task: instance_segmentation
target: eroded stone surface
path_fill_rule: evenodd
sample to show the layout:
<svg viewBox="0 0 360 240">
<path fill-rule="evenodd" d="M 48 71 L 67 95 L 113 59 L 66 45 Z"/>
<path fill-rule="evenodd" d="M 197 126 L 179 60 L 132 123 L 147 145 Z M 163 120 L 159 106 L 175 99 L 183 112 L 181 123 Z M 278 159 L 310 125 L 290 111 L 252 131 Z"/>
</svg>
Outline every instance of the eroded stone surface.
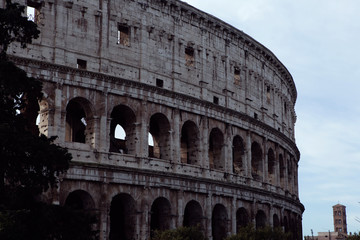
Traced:
<svg viewBox="0 0 360 240">
<path fill-rule="evenodd" d="M 9 49 L 12 59 L 32 76 L 43 79 L 45 97 L 39 108 L 40 118 L 39 131 L 48 136 L 57 135 L 59 144 L 68 148 L 73 156 L 73 164 L 61 183 L 59 191 L 53 193 L 52 202 L 95 211 L 99 218 L 100 239 L 148 239 L 154 229 L 174 228 L 179 226 L 199 224 L 208 237 L 216 240 L 236 232 L 238 226 L 253 223 L 257 226 L 280 226 L 296 235 L 293 239 L 302 239 L 301 221 L 303 209 L 298 197 L 298 163 L 300 156 L 294 137 L 296 89 L 291 75 L 273 53 L 244 33 L 217 19 L 182 2 L 173 0 L 128 0 L 28 1 L 20 0 L 16 2 L 36 7 L 41 36 L 25 49 L 21 49 L 15 44 Z M 120 124 L 127 136 L 116 139 L 115 130 Z M 151 132 L 154 145 L 149 147 L 148 137 Z"/>
</svg>

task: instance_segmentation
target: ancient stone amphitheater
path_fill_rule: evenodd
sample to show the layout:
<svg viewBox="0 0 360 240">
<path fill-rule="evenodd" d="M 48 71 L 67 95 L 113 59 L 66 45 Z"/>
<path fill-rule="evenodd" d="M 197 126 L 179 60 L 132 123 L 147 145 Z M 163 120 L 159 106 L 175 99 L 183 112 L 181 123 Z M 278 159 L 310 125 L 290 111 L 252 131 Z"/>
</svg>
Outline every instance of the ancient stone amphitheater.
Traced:
<svg viewBox="0 0 360 240">
<path fill-rule="evenodd" d="M 241 31 L 218 19 L 178 0 L 17 0 L 28 7 L 32 20 L 39 24 L 41 36 L 24 50 L 15 45 L 10 49 L 11 59 L 31 75 L 43 80 L 45 97 L 39 104 L 38 126 L 40 133 L 50 136 L 57 135 L 59 144 L 69 149 L 73 156 L 72 166 L 62 180 L 59 189 L 51 194 L 51 201 L 55 204 L 68 205 L 97 213 L 100 239 L 149 239 L 154 229 L 170 229 L 182 226 L 199 225 L 209 239 L 218 240 L 235 233 L 239 227 L 252 223 L 257 227 L 268 225 L 282 228 L 293 233 L 293 239 L 302 239 L 301 223 L 304 206 L 299 202 L 298 185 L 298 164 L 300 156 L 294 137 L 296 90 L 292 77 L 286 68 L 269 49 Z M 4 8 L 5 0 L 0 2 Z"/>
</svg>

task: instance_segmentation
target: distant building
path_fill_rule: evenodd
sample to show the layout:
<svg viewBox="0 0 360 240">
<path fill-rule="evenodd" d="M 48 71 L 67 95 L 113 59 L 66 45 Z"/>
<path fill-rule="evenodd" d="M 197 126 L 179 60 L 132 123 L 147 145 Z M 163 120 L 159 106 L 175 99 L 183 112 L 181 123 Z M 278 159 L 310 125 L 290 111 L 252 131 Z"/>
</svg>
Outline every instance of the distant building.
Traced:
<svg viewBox="0 0 360 240">
<path fill-rule="evenodd" d="M 346 212 L 346 206 L 339 204 L 333 206 L 333 214 L 334 228 L 334 232 L 329 232 L 331 231 L 325 232 L 318 232 L 318 236 L 305 236 L 305 240 L 342 240 L 346 239 L 347 235 L 347 231 Z"/>
<path fill-rule="evenodd" d="M 347 231 L 346 212 L 346 206 L 340 204 L 336 204 L 338 205 L 333 206 L 333 211 L 334 227 L 334 231 L 337 232 L 347 235 Z"/>
</svg>

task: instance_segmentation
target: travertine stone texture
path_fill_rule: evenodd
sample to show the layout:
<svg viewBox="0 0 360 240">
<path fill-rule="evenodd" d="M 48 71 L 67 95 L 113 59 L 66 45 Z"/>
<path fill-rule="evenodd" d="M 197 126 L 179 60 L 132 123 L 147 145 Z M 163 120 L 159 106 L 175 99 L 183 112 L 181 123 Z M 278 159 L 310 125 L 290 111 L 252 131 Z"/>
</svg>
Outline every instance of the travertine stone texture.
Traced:
<svg viewBox="0 0 360 240">
<path fill-rule="evenodd" d="M 271 51 L 249 36 L 226 23 L 183 2 L 174 0 L 17 0 L 22 4 L 34 7 L 41 36 L 24 50 L 14 43 L 9 50 L 10 58 L 31 75 L 41 79 L 44 85 L 44 98 L 39 105 L 39 132 L 48 136 L 58 135 L 58 143 L 69 149 L 73 156 L 72 166 L 63 178 L 59 189 L 48 195 L 52 202 L 89 210 L 97 214 L 100 239 L 149 239 L 154 230 L 199 225 L 209 239 L 219 240 L 228 235 L 235 234 L 239 226 L 252 223 L 259 227 L 266 225 L 280 227 L 293 233 L 293 239 L 302 239 L 301 221 L 304 208 L 298 198 L 298 163 L 301 155 L 295 144 L 294 131 L 296 116 L 294 109 L 297 93 L 292 77 L 286 68 Z M 121 127 L 126 135 L 117 136 Z M 154 142 L 149 142 L 149 132 Z M 5 6 L 5 1 L 1 0 L 0 5 Z"/>
</svg>

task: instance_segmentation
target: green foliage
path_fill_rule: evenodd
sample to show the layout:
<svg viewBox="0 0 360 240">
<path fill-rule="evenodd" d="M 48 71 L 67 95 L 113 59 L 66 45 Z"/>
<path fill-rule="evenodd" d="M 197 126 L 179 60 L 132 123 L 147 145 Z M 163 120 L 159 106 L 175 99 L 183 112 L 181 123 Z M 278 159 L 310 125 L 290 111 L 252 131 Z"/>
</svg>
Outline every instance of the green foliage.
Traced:
<svg viewBox="0 0 360 240">
<path fill-rule="evenodd" d="M 14 41 L 20 42 L 21 46 L 25 47 L 33 38 L 37 38 L 39 34 L 36 24 L 27 20 L 23 13 L 25 7 L 7 0 L 6 9 L 0 9 L 0 240 L 42 239 L 73 240 L 81 240 L 96 239 L 96 231 L 93 231 L 93 225 L 96 221 L 94 215 L 81 210 L 76 210 L 66 207 L 50 205 L 39 202 L 38 197 L 40 193 L 57 186 L 58 176 L 69 168 L 69 163 L 72 157 L 65 149 L 54 144 L 55 137 L 48 138 L 44 135 L 40 136 L 34 132 L 38 103 L 42 98 L 42 83 L 38 80 L 27 76 L 27 73 L 8 60 L 6 53 L 9 45 Z"/>
<path fill-rule="evenodd" d="M 256 229 L 252 226 L 251 225 L 246 227 L 242 227 L 238 230 L 238 234 L 226 238 L 226 240 L 288 240 L 292 239 L 290 233 L 284 233 L 282 229 L 281 228 L 277 228 L 273 229 L 270 227 L 266 227 L 258 229 Z"/>
<path fill-rule="evenodd" d="M 152 236 L 152 240 L 202 240 L 206 240 L 206 239 L 203 234 L 199 227 L 179 227 L 179 228 L 171 230 L 157 231 L 156 230 L 153 238 Z"/>
<path fill-rule="evenodd" d="M 23 15 L 25 7 L 20 5 L 16 3 L 12 3 L 11 0 L 6 0 L 6 9 L 0 9 L 0 48 L 1 46 L 0 58 L 5 56 L 9 45 L 15 41 L 20 42 L 22 47 L 26 47 L 26 44 L 31 43 L 33 38 L 34 39 L 38 38 L 40 32 L 37 28 L 36 24 L 32 21 L 28 21 L 27 17 Z"/>
<path fill-rule="evenodd" d="M 92 223 L 96 222 L 95 216 L 83 211 L 75 211 L 70 208 L 52 205 L 38 204 L 30 210 L 26 209 L 0 211 L 0 239 L 5 240 L 22 240 L 29 239 L 29 235 L 33 239 L 51 240 L 55 239 L 62 240 L 91 240 L 97 238 L 97 232 L 93 230 L 91 224 L 83 224 L 86 223 Z"/>
<path fill-rule="evenodd" d="M 354 233 L 353 235 L 349 236 L 347 236 L 347 239 L 350 240 L 360 240 L 360 232 L 358 233 Z"/>
</svg>

